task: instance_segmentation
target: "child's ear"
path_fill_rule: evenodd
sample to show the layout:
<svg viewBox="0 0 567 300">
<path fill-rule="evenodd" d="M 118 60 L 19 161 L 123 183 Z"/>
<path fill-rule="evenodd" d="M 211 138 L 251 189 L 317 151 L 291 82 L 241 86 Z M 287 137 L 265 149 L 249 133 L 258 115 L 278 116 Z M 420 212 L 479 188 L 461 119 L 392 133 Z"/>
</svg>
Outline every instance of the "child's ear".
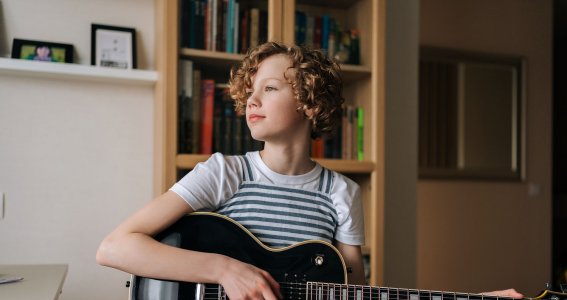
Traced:
<svg viewBox="0 0 567 300">
<path fill-rule="evenodd" d="M 305 109 L 303 110 L 305 114 L 308 118 L 308 119 L 312 119 L 312 118 L 314 114 L 313 109 Z"/>
<path fill-rule="evenodd" d="M 297 110 L 300 112 L 302 111 L 304 114 L 308 119 L 312 119 L 312 118 L 314 114 L 314 110 L 312 108 L 308 108 L 307 104 L 302 106 L 299 106 Z"/>
</svg>

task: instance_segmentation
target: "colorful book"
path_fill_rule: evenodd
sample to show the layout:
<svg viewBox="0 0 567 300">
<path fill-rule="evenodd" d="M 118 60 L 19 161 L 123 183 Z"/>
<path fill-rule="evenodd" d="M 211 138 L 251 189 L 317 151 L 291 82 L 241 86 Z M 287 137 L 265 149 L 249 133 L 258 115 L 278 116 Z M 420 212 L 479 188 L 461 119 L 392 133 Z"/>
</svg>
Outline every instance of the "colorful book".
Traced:
<svg viewBox="0 0 567 300">
<path fill-rule="evenodd" d="M 192 134 L 191 139 L 191 153 L 199 153 L 200 138 L 201 132 L 201 85 L 201 74 L 200 70 L 193 70 L 193 86 L 192 93 L 193 95 L 191 101 L 191 130 Z"/>
<path fill-rule="evenodd" d="M 200 154 L 212 154 L 213 142 L 213 126 L 214 104 L 214 97 L 215 81 L 211 79 L 202 79 L 201 100 L 202 98 L 201 105 L 202 116 L 201 123 L 201 135 L 200 137 L 201 141 Z"/>
<path fill-rule="evenodd" d="M 357 158 L 360 162 L 364 159 L 363 142 L 364 138 L 363 137 L 363 131 L 364 123 L 363 116 L 364 112 L 363 108 L 359 107 L 357 109 L 357 116 L 358 114 L 357 121 Z"/>
<path fill-rule="evenodd" d="M 260 16 L 260 12 L 258 8 L 254 8 L 250 9 L 250 31 L 249 38 L 250 36 L 249 47 L 253 48 L 257 46 L 259 42 L 259 28 Z"/>
</svg>

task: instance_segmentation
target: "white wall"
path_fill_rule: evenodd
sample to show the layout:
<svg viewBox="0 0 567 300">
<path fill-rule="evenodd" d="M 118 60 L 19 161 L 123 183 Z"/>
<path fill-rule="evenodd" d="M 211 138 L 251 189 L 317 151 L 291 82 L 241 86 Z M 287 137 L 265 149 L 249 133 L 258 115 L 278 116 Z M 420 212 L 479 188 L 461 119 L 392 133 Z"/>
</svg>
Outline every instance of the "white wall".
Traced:
<svg viewBox="0 0 567 300">
<path fill-rule="evenodd" d="M 465 50 L 516 55 L 525 57 L 527 62 L 526 95 L 526 181 L 520 182 L 450 180 L 420 180 L 418 186 L 417 228 L 418 232 L 418 286 L 422 288 L 476 291 L 514 287 L 531 296 L 539 292 L 543 283 L 551 281 L 551 179 L 552 55 L 552 1 L 481 0 L 456 1 L 452 0 L 421 0 L 421 25 L 420 42 L 427 45 L 451 47 Z M 531 190 L 535 186 L 541 190 Z"/>
<path fill-rule="evenodd" d="M 153 196 L 153 133 L 154 87 L 148 86 L 4 75 L 0 74 L 0 192 L 5 193 L 5 216 L 0 221 L 0 264 L 53 263 L 69 263 L 69 271 L 60 299 L 126 299 L 128 290 L 123 286 L 129 275 L 96 265 L 95 254 L 99 241 L 119 222 Z M 89 1 L 83 0 L 56 0 L 42 1 L 20 0 L 2 0 L 0 18 L 0 52 L 6 57 L 14 37 L 71 43 L 75 46 L 78 64 L 90 63 L 90 22 L 97 22 L 114 25 L 135 27 L 138 31 L 141 67 L 154 68 L 154 3 L 150 0 Z"/>
</svg>

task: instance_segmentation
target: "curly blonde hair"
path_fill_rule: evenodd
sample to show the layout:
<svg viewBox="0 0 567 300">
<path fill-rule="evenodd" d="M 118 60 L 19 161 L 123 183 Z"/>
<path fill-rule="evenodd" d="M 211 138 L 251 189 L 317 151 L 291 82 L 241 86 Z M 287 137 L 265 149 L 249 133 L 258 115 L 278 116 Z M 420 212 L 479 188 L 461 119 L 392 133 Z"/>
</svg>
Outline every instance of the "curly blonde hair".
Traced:
<svg viewBox="0 0 567 300">
<path fill-rule="evenodd" d="M 324 55 L 321 51 L 298 46 L 288 46 L 274 42 L 268 42 L 250 50 L 241 63 L 230 71 L 229 90 L 231 98 L 235 100 L 235 110 L 244 114 L 248 97 L 247 91 L 252 87 L 252 77 L 257 73 L 260 63 L 268 57 L 281 54 L 289 58 L 291 62 L 291 68 L 295 75 L 293 79 L 288 79 L 292 87 L 297 104 L 298 111 L 303 111 L 306 117 L 312 121 L 311 139 L 332 135 L 339 125 L 342 115 L 342 107 L 344 100 L 342 93 L 342 82 L 339 65 L 333 60 Z M 312 113 L 309 117 L 304 111 L 311 109 Z"/>
</svg>

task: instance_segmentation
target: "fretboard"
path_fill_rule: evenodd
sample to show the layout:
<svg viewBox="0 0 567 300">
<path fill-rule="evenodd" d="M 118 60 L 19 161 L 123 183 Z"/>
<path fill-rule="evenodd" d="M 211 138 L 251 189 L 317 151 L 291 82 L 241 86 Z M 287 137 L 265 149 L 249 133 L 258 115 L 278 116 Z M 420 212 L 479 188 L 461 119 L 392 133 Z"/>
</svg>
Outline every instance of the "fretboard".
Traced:
<svg viewBox="0 0 567 300">
<path fill-rule="evenodd" d="M 406 289 L 359 285 L 324 283 L 317 282 L 297 283 L 284 282 L 286 283 L 280 283 L 281 291 L 284 297 L 283 300 L 514 300 L 510 297 L 487 296 L 480 294 L 474 294 L 438 291 L 411 289 Z M 222 300 L 227 299 L 226 294 L 223 288 L 216 285 L 207 285 L 206 291 L 204 299 L 209 300 L 217 299 Z"/>
<path fill-rule="evenodd" d="M 359 285 L 338 284 L 311 282 L 307 282 L 306 286 L 304 298 L 291 298 L 294 299 L 319 300 L 511 300 L 514 298 L 506 297 L 488 296 L 480 294 L 473 294 L 449 292 L 411 289 L 406 289 Z"/>
</svg>

